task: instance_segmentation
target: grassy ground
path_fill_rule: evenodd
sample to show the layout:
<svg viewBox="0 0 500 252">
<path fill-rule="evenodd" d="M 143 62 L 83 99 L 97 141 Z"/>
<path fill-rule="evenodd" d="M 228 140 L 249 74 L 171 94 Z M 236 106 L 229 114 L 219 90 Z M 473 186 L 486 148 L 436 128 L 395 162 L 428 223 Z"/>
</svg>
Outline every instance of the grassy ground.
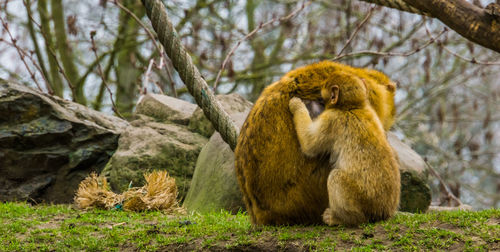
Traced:
<svg viewBox="0 0 500 252">
<path fill-rule="evenodd" d="M 421 214 L 399 214 L 389 221 L 353 228 L 320 226 L 262 227 L 252 227 L 246 214 L 231 215 L 225 212 L 176 216 L 155 212 L 138 213 L 118 211 L 79 211 L 68 205 L 31 206 L 24 203 L 0 203 L 0 251 L 45 251 L 49 250 L 122 251 L 149 250 L 172 251 L 178 250 L 253 251 L 354 250 L 358 251 L 381 250 L 417 250 L 500 251 L 500 209 L 475 212 L 465 212 L 461 211 Z"/>
</svg>

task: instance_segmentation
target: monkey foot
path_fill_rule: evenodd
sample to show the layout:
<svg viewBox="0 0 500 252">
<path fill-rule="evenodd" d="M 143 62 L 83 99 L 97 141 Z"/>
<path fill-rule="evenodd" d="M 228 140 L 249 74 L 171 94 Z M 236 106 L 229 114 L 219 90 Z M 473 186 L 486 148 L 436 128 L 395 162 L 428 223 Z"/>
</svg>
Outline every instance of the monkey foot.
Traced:
<svg viewBox="0 0 500 252">
<path fill-rule="evenodd" d="M 342 223 L 342 222 L 333 216 L 333 213 L 330 208 L 327 208 L 324 212 L 322 216 L 323 216 L 323 220 L 327 225 L 332 226 L 341 225 Z"/>
</svg>

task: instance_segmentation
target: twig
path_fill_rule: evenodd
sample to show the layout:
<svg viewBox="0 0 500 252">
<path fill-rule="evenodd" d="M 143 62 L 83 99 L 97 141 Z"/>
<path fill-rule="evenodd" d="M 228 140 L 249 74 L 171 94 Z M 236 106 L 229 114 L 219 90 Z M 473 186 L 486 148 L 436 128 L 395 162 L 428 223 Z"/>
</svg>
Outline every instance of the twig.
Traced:
<svg viewBox="0 0 500 252">
<path fill-rule="evenodd" d="M 308 1 L 303 2 L 300 7 L 296 9 L 287 15 L 279 18 L 275 17 L 274 17 L 270 20 L 264 23 L 260 23 L 260 25 L 253 30 L 238 41 L 236 45 L 233 47 L 225 58 L 218 73 L 213 86 L 213 90 L 216 90 L 217 86 L 217 85 L 224 70 L 226 65 L 231 57 L 235 52 L 237 48 L 241 45 L 241 43 L 249 39 L 250 38 L 260 30 L 267 26 L 272 24 L 277 21 L 281 23 L 285 21 L 287 21 L 295 16 L 307 6 L 312 3 L 311 0 L 306 0 Z"/>
<path fill-rule="evenodd" d="M 467 58 L 452 51 L 447 47 L 440 41 L 437 41 L 437 45 L 442 48 L 449 54 L 464 61 L 469 62 L 474 64 L 487 65 L 500 65 L 500 62 L 479 61 L 473 57 L 470 59 Z M 426 23 L 425 28 L 428 35 L 431 39 L 435 39 L 431 34 Z"/>
<path fill-rule="evenodd" d="M 146 25 L 131 11 L 126 7 L 120 3 L 116 0 L 109 0 L 107 1 L 111 2 L 117 6 L 128 14 L 142 27 L 150 38 L 153 44 L 159 52 L 160 56 L 163 60 L 163 61 L 167 61 L 168 56 L 165 53 L 162 46 L 161 45 L 157 43 L 156 38 Z M 165 66 L 165 68 L 167 75 L 168 80 L 169 79 L 170 83 L 170 87 L 173 93 L 174 97 L 177 97 L 177 93 L 175 87 L 175 83 L 171 73 L 166 64 L 160 64 L 160 66 Z M 155 82 L 154 82 L 162 92 L 163 94 L 163 88 L 162 88 Z"/>
<path fill-rule="evenodd" d="M 440 184 L 442 185 L 446 192 L 448 198 L 453 200 L 459 204 L 459 206 L 465 205 L 451 192 L 451 191 L 448 186 L 441 177 L 432 167 L 428 162 L 426 157 L 425 159 L 424 157 L 424 161 L 427 167 L 433 176 L 434 176 L 438 179 Z"/>
<path fill-rule="evenodd" d="M 117 108 L 113 98 L 113 94 L 110 89 L 105 78 L 99 61 L 97 61 L 97 67 L 99 75 L 101 78 L 105 87 L 110 95 L 110 99 L 112 104 L 112 109 L 120 118 L 124 119 L 124 118 L 120 113 Z M 91 49 L 93 52 L 96 58 L 97 59 L 98 59 L 97 50 L 95 43 L 94 37 L 96 33 L 95 31 L 91 31 L 90 34 L 91 41 L 92 45 Z"/>
<path fill-rule="evenodd" d="M 63 76 L 66 81 L 67 81 L 68 85 L 72 91 L 73 97 L 74 99 L 75 97 L 75 91 L 74 86 L 67 75 L 66 74 L 63 68 L 60 64 L 59 60 L 58 60 L 55 52 L 47 43 L 46 46 L 47 47 L 49 52 L 50 52 L 50 56 L 52 56 L 57 66 L 58 70 Z M 36 22 L 32 16 L 28 16 L 31 20 L 42 32 L 40 32 L 44 38 L 45 41 L 48 41 L 47 35 L 44 33 L 42 28 L 41 25 Z"/>
<path fill-rule="evenodd" d="M 430 14 L 421 10 L 418 9 L 410 5 L 403 0 L 361 0 L 370 3 L 374 3 L 378 5 L 396 9 L 399 10 L 405 11 L 411 13 L 413 13 L 425 16 L 430 16 Z"/>
<path fill-rule="evenodd" d="M 368 55 L 375 55 L 385 57 L 397 56 L 401 56 L 406 57 L 414 54 L 418 52 L 432 44 L 436 42 L 437 41 L 435 40 L 448 31 L 449 30 L 445 27 L 436 37 L 437 38 L 432 38 L 426 42 L 426 43 L 419 47 L 411 51 L 407 52 L 383 52 L 366 50 L 354 52 L 334 57 L 330 60 L 334 61 L 347 57 L 361 55 L 367 54 Z"/>
<path fill-rule="evenodd" d="M 148 66 L 148 67 L 145 73 L 144 72 L 145 78 L 143 84 L 143 90 L 147 90 L 147 85 L 149 82 L 149 76 L 152 69 L 152 67 L 154 63 L 154 59 L 150 59 Z"/>
<path fill-rule="evenodd" d="M 337 55 L 338 56 L 340 56 L 345 49 L 346 49 L 353 39 L 357 34 L 363 25 L 368 21 L 371 16 L 373 12 L 374 7 L 372 6 L 371 6 L 366 16 L 357 26 L 354 32 L 353 32 L 344 46 Z"/>
<path fill-rule="evenodd" d="M 17 44 L 17 39 L 13 38 L 13 37 L 8 27 L 8 25 L 0 15 L 0 20 L 11 41 L 13 47 L 14 46 L 15 47 L 17 52 L 25 67 L 29 73 L 31 78 L 35 83 L 38 89 L 43 92 L 43 91 L 40 85 L 36 79 L 35 77 L 35 73 L 29 68 L 27 63 L 25 59 L 24 60 L 25 54 L 25 53 Z"/>
<path fill-rule="evenodd" d="M 500 65 L 500 62 L 481 61 L 476 60 L 473 56 L 471 59 L 469 59 L 456 53 L 452 51 L 441 43 L 442 42 L 438 42 L 438 46 L 439 46 L 444 49 L 447 53 L 452 55 L 464 61 L 469 62 L 474 64 L 487 65 Z"/>
<path fill-rule="evenodd" d="M 17 45 L 15 45 L 12 43 L 5 40 L 0 39 L 0 42 L 3 42 L 12 47 L 15 47 L 18 52 L 22 53 L 24 57 L 27 57 L 33 65 L 38 71 L 42 77 L 42 78 L 46 83 L 47 84 L 46 87 L 48 91 L 48 93 L 52 95 L 53 94 L 53 90 L 49 84 L 48 86 L 48 81 L 43 73 L 42 69 L 41 68 L 37 63 L 35 59 L 33 57 L 31 52 L 31 54 L 27 52 L 22 48 L 18 47 L 16 48 Z"/>
</svg>

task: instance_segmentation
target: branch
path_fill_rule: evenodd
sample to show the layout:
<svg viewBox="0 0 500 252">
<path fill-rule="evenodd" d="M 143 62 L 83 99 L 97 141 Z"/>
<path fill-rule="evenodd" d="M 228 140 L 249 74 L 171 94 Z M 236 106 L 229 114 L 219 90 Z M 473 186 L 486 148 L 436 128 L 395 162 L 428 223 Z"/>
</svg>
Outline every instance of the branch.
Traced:
<svg viewBox="0 0 500 252">
<path fill-rule="evenodd" d="M 424 161 L 431 174 L 436 177 L 445 190 L 449 199 L 453 200 L 460 206 L 464 205 L 459 198 L 454 195 L 451 191 L 449 187 L 444 181 L 441 177 L 432 167 L 427 161 L 425 157 L 424 160 Z"/>
<path fill-rule="evenodd" d="M 500 65 L 500 61 L 496 62 L 484 61 L 480 61 L 476 60 L 473 56 L 471 59 L 469 59 L 456 53 L 452 51 L 443 44 L 442 42 L 438 41 L 437 40 L 437 45 L 442 48 L 449 54 L 464 61 L 469 62 L 473 64 L 488 65 Z M 427 35 L 432 39 L 437 39 L 432 36 L 430 31 L 426 24 L 425 28 L 426 28 Z"/>
<path fill-rule="evenodd" d="M 250 38 L 260 30 L 267 26 L 272 24 L 277 21 L 281 24 L 282 23 L 286 21 L 287 21 L 295 16 L 302 10 L 312 2 L 308 0 L 306 1 L 308 2 L 303 2 L 299 7 L 287 15 L 279 18 L 275 17 L 268 21 L 264 23 L 262 23 L 254 29 L 244 37 L 237 42 L 237 43 L 231 50 L 225 58 L 215 80 L 213 87 L 214 90 L 216 90 L 218 82 L 219 82 L 220 78 L 225 67 L 231 57 L 242 42 Z M 249 23 L 249 28 L 253 27 Z"/>
<path fill-rule="evenodd" d="M 396 9 L 403 11 L 422 15 L 426 16 L 430 16 L 430 14 L 420 10 L 410 5 L 403 0 L 361 0 L 363 1 L 376 4 L 378 5 Z"/>
<path fill-rule="evenodd" d="M 112 105 L 112 109 L 120 118 L 124 119 L 124 118 L 119 112 L 113 98 L 113 94 L 108 85 L 107 84 L 106 79 L 102 70 L 102 68 L 99 61 L 97 61 L 97 67 L 99 75 L 101 78 L 103 82 L 103 84 L 109 93 L 110 94 L 110 98 Z M 91 31 L 90 34 L 91 41 L 92 45 L 91 49 L 93 52 L 96 59 L 98 59 L 97 50 L 95 42 L 94 37 L 96 33 L 95 31 Z"/>
<path fill-rule="evenodd" d="M 345 49 L 346 49 L 353 39 L 357 34 L 364 24 L 368 21 L 371 16 L 373 12 L 374 7 L 370 7 L 370 8 L 367 15 L 365 17 L 357 26 L 355 30 L 351 35 L 346 43 L 337 55 L 338 56 L 340 56 Z"/>
<path fill-rule="evenodd" d="M 343 58 L 348 57 L 360 56 L 371 55 L 379 56 L 383 57 L 400 56 L 406 57 L 414 54 L 421 51 L 423 49 L 436 42 L 437 41 L 435 40 L 448 31 L 449 30 L 445 27 L 435 38 L 433 37 L 421 46 L 411 51 L 407 52 L 386 52 L 374 51 L 366 50 L 349 53 L 343 55 L 339 55 L 329 60 L 333 61 L 337 61 Z"/>
<path fill-rule="evenodd" d="M 368 2 L 419 14 L 427 14 L 432 17 L 437 18 L 449 27 L 464 37 L 473 42 L 500 53 L 500 16 L 497 10 L 500 9 L 500 5 L 492 3 L 484 9 L 464 0 L 361 0 Z M 413 8 L 398 8 L 401 2 Z"/>
<path fill-rule="evenodd" d="M 38 89 L 43 92 L 42 88 L 38 82 L 35 77 L 35 73 L 30 69 L 24 57 L 27 55 L 17 44 L 17 39 L 14 38 L 9 29 L 8 25 L 0 15 L 0 21 L 3 27 L 7 33 L 11 41 L 12 45 L 16 50 L 19 56 L 30 76 L 35 83 Z M 47 86 L 50 91 L 50 87 L 48 84 Z"/>
<path fill-rule="evenodd" d="M 452 55 L 464 61 L 469 62 L 473 64 L 486 65 L 500 65 L 500 61 L 493 62 L 489 61 L 480 61 L 474 58 L 475 57 L 470 58 L 470 59 L 456 53 L 451 50 L 447 47 L 442 44 L 443 43 L 438 43 L 438 46 L 442 47 L 447 53 Z"/>
</svg>

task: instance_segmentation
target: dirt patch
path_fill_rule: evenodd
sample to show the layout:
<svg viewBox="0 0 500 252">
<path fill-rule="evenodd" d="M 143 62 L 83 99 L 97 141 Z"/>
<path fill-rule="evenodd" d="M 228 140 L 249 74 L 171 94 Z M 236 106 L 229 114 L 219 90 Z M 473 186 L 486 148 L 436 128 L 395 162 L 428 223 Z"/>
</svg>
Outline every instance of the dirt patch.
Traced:
<svg viewBox="0 0 500 252">
<path fill-rule="evenodd" d="M 493 226 L 500 225 L 500 218 L 491 218 L 485 223 L 488 225 Z"/>
<path fill-rule="evenodd" d="M 219 243 L 215 245 L 207 247 L 201 247 L 202 240 L 191 241 L 189 244 L 173 244 L 161 247 L 158 251 L 220 251 L 236 251 L 253 252 L 268 251 L 272 252 L 277 251 L 293 252 L 310 250 L 305 248 L 297 242 L 292 242 L 283 244 L 279 243 L 276 239 L 260 239 L 253 244 L 239 245 L 233 246 L 230 242 L 224 243 Z"/>
</svg>

